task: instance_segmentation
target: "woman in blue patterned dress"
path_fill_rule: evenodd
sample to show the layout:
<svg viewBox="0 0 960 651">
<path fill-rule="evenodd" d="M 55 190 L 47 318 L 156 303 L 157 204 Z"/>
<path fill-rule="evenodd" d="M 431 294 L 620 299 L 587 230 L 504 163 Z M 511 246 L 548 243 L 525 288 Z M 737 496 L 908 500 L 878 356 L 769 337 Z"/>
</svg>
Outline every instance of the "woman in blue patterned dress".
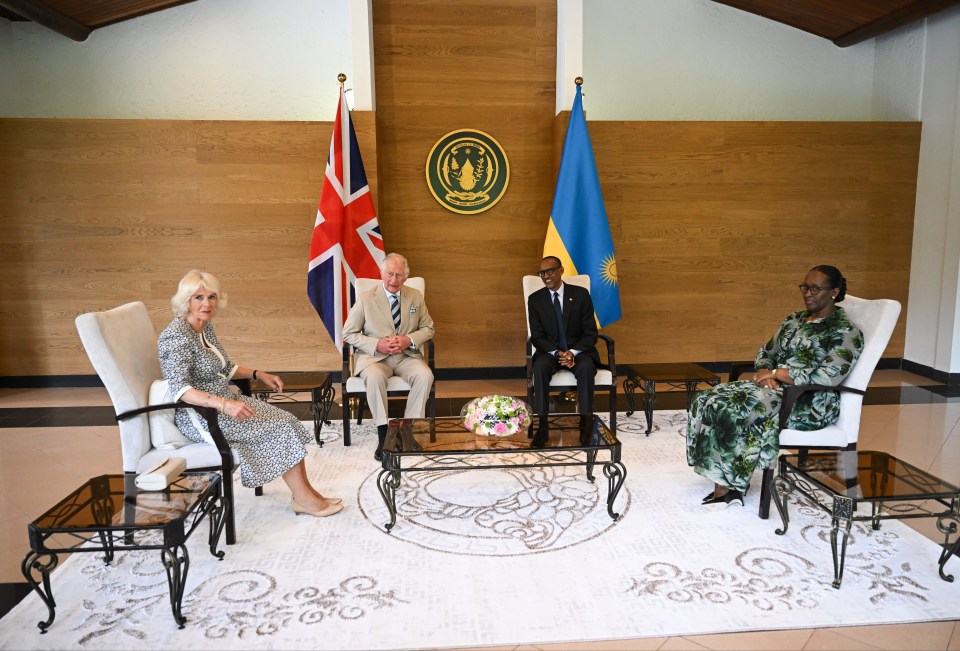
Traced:
<svg viewBox="0 0 960 651">
<path fill-rule="evenodd" d="M 784 384 L 815 384 L 837 386 L 846 377 L 863 348 L 863 334 L 847 317 L 844 310 L 836 305 L 845 298 L 847 281 L 835 267 L 823 265 L 810 269 L 800 287 L 806 309 L 788 315 L 775 335 L 756 354 L 753 379 L 724 383 L 699 393 L 689 407 L 687 431 L 687 460 L 697 473 L 713 481 L 715 487 L 701 502 L 709 510 L 720 510 L 731 504 L 743 505 L 743 497 L 755 468 L 766 468 L 778 455 L 779 413 Z M 839 414 L 839 395 L 835 392 L 813 392 L 802 395 L 795 403 L 787 423 L 788 428 L 800 430 L 818 429 L 835 422 Z"/>
<path fill-rule="evenodd" d="M 291 490 L 293 512 L 322 516 L 334 515 L 344 507 L 340 498 L 325 497 L 310 484 L 305 468 L 306 444 L 312 437 L 294 415 L 263 401 L 235 393 L 228 387 L 231 379 L 259 379 L 276 391 L 282 393 L 283 383 L 280 377 L 260 370 L 242 367 L 231 362 L 217 339 L 211 320 L 219 307 L 226 307 L 227 297 L 216 278 L 208 273 L 192 270 L 183 277 L 171 302 L 175 318 L 162 332 L 158 340 L 160 366 L 174 399 L 190 404 L 218 408 L 218 422 L 228 443 L 239 454 L 242 485 L 249 487 L 262 486 L 280 476 Z M 205 421 L 193 409 L 177 409 L 174 421 L 184 435 L 196 442 L 210 441 Z"/>
</svg>

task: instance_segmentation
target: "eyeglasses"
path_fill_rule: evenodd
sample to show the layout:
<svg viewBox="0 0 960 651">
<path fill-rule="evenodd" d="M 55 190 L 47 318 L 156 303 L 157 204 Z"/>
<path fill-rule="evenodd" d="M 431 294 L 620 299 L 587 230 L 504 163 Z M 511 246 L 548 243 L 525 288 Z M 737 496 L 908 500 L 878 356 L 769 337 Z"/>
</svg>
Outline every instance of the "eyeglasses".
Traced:
<svg viewBox="0 0 960 651">
<path fill-rule="evenodd" d="M 802 294 L 803 293 L 807 293 L 809 291 L 810 294 L 816 296 L 819 292 L 832 289 L 831 287 L 821 287 L 814 285 L 801 284 L 798 286 Z"/>
<path fill-rule="evenodd" d="M 551 275 L 560 269 L 560 267 L 554 267 L 545 269 L 538 271 L 538 275 L 542 278 L 547 277 L 545 276 Z"/>
</svg>

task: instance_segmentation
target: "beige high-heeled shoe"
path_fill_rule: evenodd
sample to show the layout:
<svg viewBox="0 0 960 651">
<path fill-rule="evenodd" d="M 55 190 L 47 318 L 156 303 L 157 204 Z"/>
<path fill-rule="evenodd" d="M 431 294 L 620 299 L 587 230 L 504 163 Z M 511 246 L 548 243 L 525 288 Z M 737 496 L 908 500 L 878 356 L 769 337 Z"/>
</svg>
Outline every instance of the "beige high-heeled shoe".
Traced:
<svg viewBox="0 0 960 651">
<path fill-rule="evenodd" d="M 331 504 L 339 504 L 343 502 L 342 498 L 336 497 L 325 497 L 324 500 Z"/>
<path fill-rule="evenodd" d="M 302 506 L 294 500 L 291 501 L 292 509 L 297 516 L 302 513 L 311 515 L 317 517 L 326 517 L 340 512 L 344 507 L 342 503 L 335 504 L 328 501 L 328 507 L 319 511 L 313 511 Z"/>
</svg>

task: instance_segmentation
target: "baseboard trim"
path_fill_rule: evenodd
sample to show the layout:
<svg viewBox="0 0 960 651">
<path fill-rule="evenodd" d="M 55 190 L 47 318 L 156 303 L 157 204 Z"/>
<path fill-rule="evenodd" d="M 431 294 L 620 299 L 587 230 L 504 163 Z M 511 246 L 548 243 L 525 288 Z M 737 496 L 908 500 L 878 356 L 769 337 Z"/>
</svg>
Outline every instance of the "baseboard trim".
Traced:
<svg viewBox="0 0 960 651">
<path fill-rule="evenodd" d="M 53 375 L 51 376 L 0 376 L 0 388 L 56 388 L 79 387 L 103 387 L 98 375 Z M 526 378 L 525 366 L 512 367 L 440 368 L 435 370 L 437 381 L 520 379 Z M 928 378 L 948 386 L 960 385 L 960 373 L 950 373 L 936 370 L 926 366 L 898 358 L 882 358 L 876 368 L 885 370 L 900 369 Z M 696 362 L 713 373 L 728 373 L 731 362 L 726 362 Z M 629 364 L 618 364 L 618 377 L 626 377 L 626 371 Z M 341 382 L 341 371 L 331 371 L 332 381 L 336 384 Z M 283 375 L 283 370 L 277 373 Z"/>
<path fill-rule="evenodd" d="M 902 369 L 927 378 L 932 379 L 949 387 L 960 385 L 960 373 L 953 373 L 937 370 L 925 365 L 920 364 L 907 360 L 903 360 Z"/>
</svg>

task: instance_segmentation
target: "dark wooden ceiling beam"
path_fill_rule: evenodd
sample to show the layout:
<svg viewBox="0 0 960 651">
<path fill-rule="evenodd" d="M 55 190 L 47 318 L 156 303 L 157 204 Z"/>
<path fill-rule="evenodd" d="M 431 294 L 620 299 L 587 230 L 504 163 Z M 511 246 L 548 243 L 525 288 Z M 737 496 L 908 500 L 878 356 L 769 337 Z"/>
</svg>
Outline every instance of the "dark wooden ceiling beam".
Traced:
<svg viewBox="0 0 960 651">
<path fill-rule="evenodd" d="M 86 40 L 92 30 L 87 26 L 56 10 L 39 0 L 0 0 L 1 6 L 23 17 L 75 41 L 81 42 Z"/>
<path fill-rule="evenodd" d="M 840 47 L 847 47 L 861 42 L 898 27 L 926 17 L 942 10 L 957 3 L 957 0 L 921 0 L 887 14 L 876 20 L 833 40 L 834 44 Z"/>
</svg>

